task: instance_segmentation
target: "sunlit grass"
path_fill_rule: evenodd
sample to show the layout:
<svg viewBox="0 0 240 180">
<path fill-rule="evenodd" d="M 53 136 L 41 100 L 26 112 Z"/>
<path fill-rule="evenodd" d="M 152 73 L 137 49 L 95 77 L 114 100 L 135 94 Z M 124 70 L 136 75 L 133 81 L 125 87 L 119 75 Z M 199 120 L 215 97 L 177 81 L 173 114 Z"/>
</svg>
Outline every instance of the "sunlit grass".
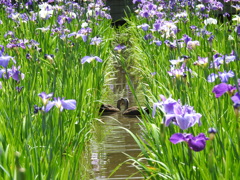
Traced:
<svg viewBox="0 0 240 180">
<path fill-rule="evenodd" d="M 161 94 L 167 97 L 171 97 L 176 100 L 181 100 L 182 105 L 186 105 L 193 106 L 196 111 L 202 115 L 201 119 L 202 125 L 200 126 L 196 125 L 185 130 L 181 130 L 178 126 L 170 124 L 167 128 L 164 123 L 164 112 L 158 110 L 155 117 L 144 114 L 142 118 L 141 126 L 143 130 L 143 138 L 135 135 L 130 132 L 142 151 L 140 158 L 130 157 L 133 163 L 143 175 L 147 179 L 237 179 L 240 172 L 236 167 L 239 162 L 239 118 L 236 116 L 231 98 L 232 94 L 225 94 L 217 99 L 212 91 L 215 85 L 221 83 L 220 79 L 216 79 L 216 81 L 211 83 L 207 81 L 207 77 L 212 73 L 222 72 L 232 70 L 235 74 L 234 78 L 230 78 L 227 84 L 235 85 L 239 76 L 239 36 L 236 31 L 236 23 L 227 21 L 206 25 L 203 22 L 204 18 L 194 15 L 193 11 L 185 10 L 190 15 L 185 19 L 174 19 L 174 13 L 170 16 L 166 15 L 164 19 L 158 19 L 157 16 L 145 18 L 135 14 L 125 19 L 129 26 L 124 32 L 131 34 L 129 41 L 131 45 L 128 50 L 134 59 L 134 66 L 140 80 L 140 90 L 145 96 L 147 107 L 151 108 L 155 102 L 161 101 L 160 96 Z M 207 140 L 205 149 L 200 152 L 195 152 L 189 148 L 186 143 L 172 144 L 169 140 L 172 134 L 177 133 L 190 133 L 195 136 L 201 133 L 205 133 L 209 138 L 208 129 L 212 127 L 216 128 L 217 132 L 214 139 Z M 186 72 L 186 76 L 170 76 L 168 72 L 170 71 L 170 60 L 175 60 L 183 56 L 190 56 L 186 61 L 186 67 L 192 70 Z M 157 22 L 157 19 L 163 23 L 166 20 L 172 20 L 180 31 L 169 37 L 164 36 L 164 31 L 153 31 L 154 27 L 153 24 Z M 236 59 L 232 62 L 222 64 L 219 69 L 214 68 L 210 68 L 210 64 L 215 60 L 213 56 L 217 53 L 224 55 L 229 55 L 233 51 L 237 54 Z M 185 45 L 181 46 L 183 35 L 188 35 L 194 40 L 199 41 L 200 46 L 190 49 Z M 128 63 L 124 56 L 120 55 L 119 60 L 126 71 L 129 75 L 133 71 L 128 69 Z M 209 61 L 205 66 L 193 65 L 200 57 L 207 57 Z M 138 93 L 134 87 L 131 78 L 127 75 L 129 85 L 136 98 Z M 137 27 L 145 23 L 149 24 L 149 29 L 145 31 Z M 171 48 L 165 41 L 167 40 L 173 43 L 177 39 L 176 47 Z M 189 28 L 193 25 L 200 29 L 199 34 Z M 159 40 L 163 43 L 159 46 L 154 43 L 153 40 Z M 143 37 L 150 33 L 153 37 L 148 40 Z M 201 35 L 201 31 L 207 31 L 212 34 Z M 209 39 L 211 35 L 215 35 L 211 43 Z M 160 12 L 166 13 L 168 9 L 165 9 Z M 180 68 L 182 63 L 176 67 Z M 158 4 L 155 0 L 153 3 Z M 142 10 L 140 7 L 138 12 Z"/>
</svg>

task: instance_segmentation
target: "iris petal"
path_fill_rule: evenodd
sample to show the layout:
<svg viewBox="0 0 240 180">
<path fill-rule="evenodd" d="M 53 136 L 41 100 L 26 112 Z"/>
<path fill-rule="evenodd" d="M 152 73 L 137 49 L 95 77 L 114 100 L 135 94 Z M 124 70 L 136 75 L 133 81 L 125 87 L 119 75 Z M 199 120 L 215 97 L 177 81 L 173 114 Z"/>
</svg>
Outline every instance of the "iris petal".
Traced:
<svg viewBox="0 0 240 180">
<path fill-rule="evenodd" d="M 54 100 L 53 102 L 48 102 L 48 103 L 45 108 L 45 112 L 47 112 L 51 110 L 51 109 L 55 104 Z"/>
<path fill-rule="evenodd" d="M 185 141 L 185 136 L 181 133 L 176 133 L 174 134 L 170 137 L 170 141 L 174 144 L 175 144 Z"/>
<path fill-rule="evenodd" d="M 68 110 L 72 110 L 76 109 L 76 101 L 72 99 L 68 100 L 61 100 L 62 106 L 63 108 Z"/>
</svg>

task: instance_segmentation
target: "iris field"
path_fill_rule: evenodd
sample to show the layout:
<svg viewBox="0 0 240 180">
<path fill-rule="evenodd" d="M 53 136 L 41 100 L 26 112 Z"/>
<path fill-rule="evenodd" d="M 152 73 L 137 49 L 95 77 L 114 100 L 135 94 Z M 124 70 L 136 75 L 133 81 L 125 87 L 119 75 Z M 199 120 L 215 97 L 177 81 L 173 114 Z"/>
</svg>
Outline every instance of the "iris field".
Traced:
<svg viewBox="0 0 240 180">
<path fill-rule="evenodd" d="M 240 175 L 239 163 L 240 143 L 240 73 L 240 64 L 239 60 L 240 50 L 240 0 L 226 0 L 222 1 L 210 0 L 132 0 L 135 7 L 133 12 L 125 18 L 127 23 L 118 29 L 111 26 L 110 9 L 100 0 L 93 1 L 87 0 L 77 2 L 50 0 L 43 2 L 33 0 L 13 2 L 6 0 L 0 0 L 0 93 L 1 97 L 0 120 L 0 179 L 91 179 L 91 166 L 88 146 L 95 123 L 99 117 L 99 107 L 105 100 L 111 89 L 106 85 L 114 76 L 114 64 L 119 63 L 127 73 L 128 84 L 137 101 L 140 102 L 137 95 L 140 91 L 144 96 L 145 106 L 150 110 L 150 114 L 143 112 L 139 119 L 142 132 L 141 138 L 130 132 L 142 151 L 138 157 L 131 157 L 124 163 L 132 163 L 146 179 L 238 179 Z M 138 78 L 138 87 L 134 86 L 130 76 L 133 72 Z"/>
</svg>

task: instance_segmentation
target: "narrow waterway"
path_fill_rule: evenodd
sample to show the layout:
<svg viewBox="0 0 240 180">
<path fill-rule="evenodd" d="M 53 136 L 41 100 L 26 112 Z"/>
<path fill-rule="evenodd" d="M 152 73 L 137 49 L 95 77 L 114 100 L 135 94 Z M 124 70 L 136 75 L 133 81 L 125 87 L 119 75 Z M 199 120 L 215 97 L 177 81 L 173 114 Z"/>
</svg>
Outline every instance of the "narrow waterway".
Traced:
<svg viewBox="0 0 240 180">
<path fill-rule="evenodd" d="M 128 159 L 127 154 L 131 156 L 136 158 L 140 154 L 140 150 L 138 146 L 132 137 L 127 131 L 122 128 L 123 127 L 131 131 L 132 133 L 140 135 L 139 119 L 135 116 L 125 116 L 120 112 L 115 113 L 107 114 L 106 113 L 101 116 L 101 122 L 97 122 L 95 127 L 95 131 L 91 143 L 91 153 L 92 151 L 91 160 L 92 167 L 94 177 L 91 179 L 102 180 L 119 180 L 123 179 L 136 180 L 142 180 L 143 178 L 137 170 L 130 162 L 122 164 L 120 168 L 116 170 L 114 174 L 111 177 L 110 175 L 118 165 L 122 163 Z M 129 106 L 135 106 L 136 104 L 132 94 L 127 85 L 124 72 L 120 69 L 119 69 L 116 80 L 113 84 L 109 84 L 112 90 L 114 95 L 109 100 L 109 104 L 116 106 L 118 99 L 122 97 L 127 97 L 130 102 Z M 139 96 L 140 100 L 142 98 Z"/>
<path fill-rule="evenodd" d="M 110 178 L 109 176 L 116 167 L 127 159 L 127 156 L 123 153 L 125 153 L 131 156 L 136 157 L 139 155 L 140 151 L 137 145 L 133 139 L 130 134 L 120 127 L 124 127 L 128 129 L 133 133 L 138 134 L 140 130 L 138 124 L 138 118 L 131 118 L 125 117 L 120 113 L 116 113 L 109 116 L 105 115 L 101 117 L 104 124 L 99 122 L 96 130 L 96 134 L 95 138 L 92 142 L 92 156 L 91 158 L 95 179 L 101 180 L 110 179 L 126 179 L 133 174 L 136 173 L 133 177 L 128 179 L 143 179 L 140 174 L 137 173 L 137 171 L 132 165 L 131 163 L 124 163 Z"/>
</svg>

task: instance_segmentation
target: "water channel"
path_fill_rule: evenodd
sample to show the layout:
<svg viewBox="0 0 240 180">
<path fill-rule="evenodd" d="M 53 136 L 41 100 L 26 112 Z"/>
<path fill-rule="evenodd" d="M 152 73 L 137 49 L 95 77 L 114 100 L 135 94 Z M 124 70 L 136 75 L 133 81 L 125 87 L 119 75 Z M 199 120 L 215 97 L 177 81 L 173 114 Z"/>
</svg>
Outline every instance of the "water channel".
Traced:
<svg viewBox="0 0 240 180">
<path fill-rule="evenodd" d="M 125 116 L 120 112 L 115 113 L 107 114 L 106 113 L 101 116 L 101 122 L 97 122 L 95 130 L 95 134 L 92 140 L 91 145 L 91 149 L 92 153 L 91 158 L 91 165 L 92 163 L 94 177 L 91 179 L 102 180 L 120 180 L 124 179 L 135 180 L 142 180 L 143 178 L 141 175 L 131 163 L 124 163 L 110 178 L 109 176 L 117 166 L 129 158 L 124 154 L 127 154 L 133 157 L 138 157 L 140 150 L 136 143 L 130 134 L 125 130 L 120 127 L 123 127 L 128 129 L 135 134 L 140 134 L 139 119 L 134 116 Z M 130 102 L 130 106 L 136 106 L 133 96 L 127 85 L 124 72 L 120 69 L 117 74 L 117 78 L 114 84 L 109 84 L 112 88 L 113 93 L 115 94 L 114 99 L 109 100 L 109 103 L 113 103 L 112 105 L 116 106 L 118 98 L 120 98 L 123 96 L 128 98 Z"/>
</svg>

